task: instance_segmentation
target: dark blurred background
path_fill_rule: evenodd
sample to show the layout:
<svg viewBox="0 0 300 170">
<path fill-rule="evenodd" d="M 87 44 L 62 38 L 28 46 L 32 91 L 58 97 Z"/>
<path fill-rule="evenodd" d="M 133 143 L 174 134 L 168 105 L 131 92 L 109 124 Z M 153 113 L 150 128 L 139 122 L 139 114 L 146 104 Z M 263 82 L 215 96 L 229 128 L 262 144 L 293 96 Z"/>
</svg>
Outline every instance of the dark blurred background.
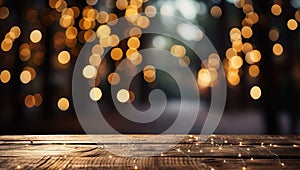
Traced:
<svg viewBox="0 0 300 170">
<path fill-rule="evenodd" d="M 212 74 L 223 64 L 228 85 L 227 100 L 224 114 L 216 133 L 295 134 L 300 134 L 299 116 L 300 90 L 300 30 L 298 25 L 300 21 L 300 0 L 292 0 L 168 0 L 163 1 L 147 0 L 48 0 L 0 0 L 0 40 L 1 44 L 0 57 L 0 134 L 84 133 L 77 119 L 72 102 L 72 73 L 76 59 L 85 43 L 97 35 L 98 27 L 125 15 L 131 9 L 137 12 L 146 12 L 145 17 L 150 18 L 154 17 L 151 12 L 159 11 L 183 17 L 199 27 L 208 37 L 215 47 L 218 53 L 212 55 L 205 61 L 210 68 L 205 68 L 199 61 L 194 61 L 192 56 L 183 45 L 174 46 L 169 44 L 181 44 L 165 37 L 158 36 L 148 37 L 138 33 L 146 26 L 142 23 L 136 22 L 130 27 L 123 29 L 132 37 L 136 37 L 141 45 L 136 46 L 133 38 L 132 46 L 128 44 L 128 40 L 113 39 L 113 44 L 106 45 L 123 50 L 123 59 L 129 50 L 154 46 L 164 47 L 170 51 L 174 56 L 181 57 L 181 61 L 196 71 L 195 75 L 198 81 L 199 90 L 205 100 L 209 100 L 209 89 L 215 84 Z M 159 87 L 168 91 L 165 85 L 161 85 L 159 77 L 165 75 L 148 67 L 149 75 L 138 75 L 136 88 L 140 91 L 134 96 L 130 91 L 130 102 L 137 100 L 146 100 L 148 94 L 151 89 Z M 100 67 L 109 67 L 108 70 L 95 77 L 96 85 L 102 90 L 103 98 L 99 100 L 105 100 L 105 92 L 116 82 L 112 82 L 113 67 L 106 66 L 117 64 L 120 59 L 116 59 L 120 55 L 116 50 L 111 59 L 102 60 Z M 168 99 L 178 99 L 178 93 L 171 90 L 168 95 Z M 125 134 L 135 132 L 124 129 Z M 100 43 L 100 51 L 105 45 Z M 151 77 L 151 69 L 156 76 Z M 94 62 L 99 61 L 95 55 Z M 212 78 L 207 78 L 208 73 Z"/>
</svg>

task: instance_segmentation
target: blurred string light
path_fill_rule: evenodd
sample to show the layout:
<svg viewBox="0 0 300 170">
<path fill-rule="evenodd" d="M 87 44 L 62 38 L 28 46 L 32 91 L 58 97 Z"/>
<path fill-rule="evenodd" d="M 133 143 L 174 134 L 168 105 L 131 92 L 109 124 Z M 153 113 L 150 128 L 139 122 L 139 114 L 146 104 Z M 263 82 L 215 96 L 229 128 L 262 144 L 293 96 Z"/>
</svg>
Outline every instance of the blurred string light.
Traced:
<svg viewBox="0 0 300 170">
<path fill-rule="evenodd" d="M 91 99 L 91 100 L 96 101 L 100 100 L 102 96 L 102 92 L 100 88 L 96 87 L 95 87 L 91 89 L 89 94 Z"/>
<path fill-rule="evenodd" d="M 9 71 L 8 70 L 4 70 L 2 71 L 1 71 L 0 75 L 0 79 L 2 83 L 8 83 L 10 81 L 11 77 L 11 75 Z"/>
<path fill-rule="evenodd" d="M 274 4 L 273 6 L 272 4 L 271 10 L 272 14 L 276 16 L 278 16 L 282 13 L 282 9 L 280 5 L 276 4 Z"/>
<path fill-rule="evenodd" d="M 272 30 L 269 31 L 269 39 L 272 41 L 277 41 L 279 38 L 279 33 L 278 28 L 274 27 L 270 29 Z"/>
<path fill-rule="evenodd" d="M 211 15 L 215 18 L 220 18 L 222 15 L 222 9 L 218 6 L 213 6 L 210 11 Z"/>
<path fill-rule="evenodd" d="M 283 47 L 280 43 L 276 43 L 275 45 L 274 43 L 272 50 L 273 48 L 273 53 L 277 56 L 278 56 L 282 55 L 283 51 Z"/>
<path fill-rule="evenodd" d="M 70 60 L 70 55 L 68 51 L 61 51 L 58 55 L 58 59 L 59 63 L 63 64 L 67 64 Z"/>
<path fill-rule="evenodd" d="M 42 38 L 42 34 L 40 30 L 33 30 L 30 34 L 30 40 L 34 43 L 38 43 Z"/>
<path fill-rule="evenodd" d="M 10 50 L 12 48 L 13 44 L 13 43 L 15 40 L 16 39 L 20 36 L 21 32 L 20 28 L 18 26 L 15 26 L 11 27 L 10 31 L 6 34 L 4 39 L 1 43 L 1 49 L 6 52 Z"/>
<path fill-rule="evenodd" d="M 118 91 L 117 96 L 116 96 L 118 101 L 122 103 L 126 103 L 130 98 L 130 96 L 129 91 L 125 89 L 122 89 Z"/>
<path fill-rule="evenodd" d="M 40 106 L 43 100 L 42 95 L 38 93 L 36 93 L 32 95 L 31 94 L 26 96 L 24 100 L 24 103 L 27 108 L 31 108 L 35 106 L 36 107 Z"/>
<path fill-rule="evenodd" d="M 242 57 L 244 54 L 246 63 L 250 64 L 248 71 L 249 76 L 254 78 L 259 75 L 260 71 L 258 64 L 260 61 L 262 56 L 259 50 L 252 48 L 255 46 L 248 42 L 243 42 L 243 40 L 250 39 L 254 35 L 251 27 L 259 21 L 259 15 L 255 11 L 252 4 L 251 0 L 246 1 L 244 0 L 225 0 L 228 2 L 234 4 L 237 8 L 241 8 L 245 16 L 241 23 L 242 28 L 232 28 L 229 34 L 232 45 L 226 52 L 226 57 L 223 61 L 224 67 L 226 72 L 228 82 L 232 85 L 235 86 L 239 84 L 240 75 L 239 73 L 241 70 L 243 63 L 243 59 Z M 269 32 L 268 36 L 270 40 L 275 42 L 272 48 L 272 51 L 275 56 L 281 56 L 284 51 L 283 45 L 275 41 L 279 39 L 280 34 L 278 28 L 272 27 Z M 298 27 L 298 22 L 300 18 L 300 12 L 298 9 L 295 13 L 295 19 L 289 19 L 286 24 L 289 30 L 296 30 Z M 274 2 L 270 9 L 271 13 L 276 17 L 282 14 L 282 9 L 281 4 Z M 253 99 L 258 99 L 261 95 L 260 86 L 256 86 L 251 88 L 250 95 Z M 300 1 L 294 0 L 290 0 L 291 5 L 295 8 L 300 7 L 299 3 Z M 211 12 L 212 16 L 216 15 L 212 12 Z"/>
<path fill-rule="evenodd" d="M 64 111 L 68 110 L 69 106 L 69 100 L 67 98 L 63 97 L 59 99 L 57 103 L 57 107 L 62 111 Z"/>
<path fill-rule="evenodd" d="M 253 86 L 250 91 L 250 96 L 254 99 L 256 100 L 260 98 L 261 96 L 261 90 L 259 86 Z"/>
<path fill-rule="evenodd" d="M 296 20 L 294 19 L 289 19 L 287 23 L 287 27 L 291 30 L 296 30 L 298 26 L 298 24 Z"/>
<path fill-rule="evenodd" d="M 155 17 L 157 11 L 167 14 L 179 15 L 198 24 L 197 20 L 197 16 L 206 15 L 208 11 L 213 18 L 220 18 L 223 14 L 223 10 L 218 6 L 221 0 L 212 0 L 213 6 L 208 10 L 208 6 L 204 3 L 200 1 L 190 0 L 161 1 L 153 5 L 145 4 L 148 0 L 122 0 L 110 1 L 115 4 L 107 3 L 105 8 L 97 8 L 98 0 L 86 0 L 87 5 L 80 9 L 76 6 L 71 6 L 66 0 L 49 0 L 49 6 L 58 13 L 58 17 L 51 15 L 54 21 L 57 20 L 62 29 L 53 34 L 53 46 L 55 50 L 55 61 L 59 68 L 66 68 L 68 67 L 72 57 L 78 55 L 81 47 L 80 43 L 90 42 L 99 39 L 99 43 L 95 44 L 89 57 L 89 64 L 83 68 L 82 75 L 89 80 L 94 80 L 95 84 L 99 85 L 101 81 L 100 79 L 104 78 L 112 85 L 118 84 L 121 79 L 117 73 L 110 73 L 104 70 L 100 72 L 97 67 L 101 64 L 105 64 L 106 61 L 101 59 L 105 48 L 113 47 L 110 53 L 111 59 L 115 61 L 116 65 L 125 57 L 131 62 L 127 65 L 132 69 L 143 61 L 143 57 L 138 51 L 141 45 L 140 39 L 142 34 L 142 30 L 151 24 L 150 18 Z M 200 88 L 207 88 L 213 86 L 217 81 L 219 65 L 223 62 L 228 83 L 233 86 L 239 85 L 242 71 L 244 65 L 249 64 L 248 73 L 250 77 L 254 78 L 260 75 L 259 63 L 262 57 L 260 51 L 250 41 L 255 32 L 253 32 L 252 26 L 259 22 L 260 16 L 256 13 L 251 0 L 225 0 L 241 10 L 246 15 L 241 21 L 241 26 L 232 28 L 229 33 L 231 44 L 226 51 L 226 58 L 221 61 L 217 53 L 210 54 L 207 60 L 203 61 L 202 67 L 198 71 L 198 84 Z M 37 50 L 37 45 L 42 45 L 41 41 L 43 38 L 42 28 L 36 28 L 30 32 L 29 37 L 30 42 L 24 42 L 19 47 L 19 56 L 21 61 L 33 63 L 37 66 L 43 63 L 45 56 L 45 50 Z M 191 61 L 184 46 L 176 44 L 170 44 L 169 40 L 162 36 L 155 36 L 152 41 L 152 45 L 156 48 L 169 48 L 172 55 L 178 58 L 178 64 L 183 67 L 188 66 Z M 119 47 L 120 40 L 118 36 L 112 33 L 112 27 L 118 23 L 119 13 L 107 12 L 102 9 L 111 9 L 115 6 L 117 10 L 121 10 L 129 24 L 128 28 L 124 28 L 124 35 L 129 36 L 127 43 L 128 49 Z M 201 41 L 203 33 L 190 25 L 183 23 L 176 26 L 176 30 L 179 35 L 186 40 Z M 1 49 L 6 52 L 12 49 L 14 40 L 20 36 L 22 30 L 17 26 L 13 26 L 5 36 L 1 43 Z M 269 39 L 275 43 L 271 51 L 277 56 L 281 56 L 284 51 L 283 45 L 277 42 L 280 36 L 278 28 L 272 27 L 269 32 Z M 32 66 L 26 66 L 22 71 L 20 75 L 20 81 L 24 84 L 30 83 L 36 76 L 36 69 Z M 143 77 L 146 82 L 153 83 L 156 79 L 156 69 L 152 66 L 146 66 L 143 71 Z M 300 9 L 295 12 L 294 18 L 289 19 L 286 24 L 287 28 L 291 30 L 297 30 L 300 19 Z M 278 16 L 282 14 L 282 9 L 281 4 L 275 3 L 269 9 L 274 16 Z M 7 83 L 10 79 L 10 73 L 7 69 L 0 73 L 0 79 L 2 83 Z M 29 22 L 33 23 L 37 18 L 38 14 L 36 10 L 30 10 L 26 17 Z M 9 17 L 10 12 L 7 7 L 0 7 L 0 19 L 5 19 Z M 97 101 L 102 97 L 97 89 L 90 97 L 93 101 Z M 299 1 L 295 0 L 290 0 L 291 5 L 295 8 L 299 8 Z M 128 90 L 129 98 L 127 101 L 133 99 L 134 94 Z M 28 97 L 30 107 L 35 99 Z M 130 72 L 128 68 L 123 70 Z"/>
<path fill-rule="evenodd" d="M 4 20 L 5 19 L 9 16 L 9 9 L 8 8 L 4 6 L 5 7 L 0 7 L 0 19 Z"/>
</svg>

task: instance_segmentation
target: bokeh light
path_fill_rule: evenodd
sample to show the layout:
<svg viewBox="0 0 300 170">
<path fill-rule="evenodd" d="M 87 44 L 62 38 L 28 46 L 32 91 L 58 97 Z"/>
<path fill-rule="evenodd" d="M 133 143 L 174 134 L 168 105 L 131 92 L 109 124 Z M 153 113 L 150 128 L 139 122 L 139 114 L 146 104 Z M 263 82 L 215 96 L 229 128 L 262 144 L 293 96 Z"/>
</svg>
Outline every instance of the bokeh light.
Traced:
<svg viewBox="0 0 300 170">
<path fill-rule="evenodd" d="M 8 83 L 10 81 L 11 77 L 11 75 L 9 71 L 8 70 L 4 70 L 2 71 L 1 71 L 0 75 L 0 79 L 2 83 Z"/>
<path fill-rule="evenodd" d="M 288 19 L 287 25 L 290 30 L 296 30 L 298 26 L 298 24 L 296 20 L 292 19 L 290 19 L 289 21 Z"/>
<path fill-rule="evenodd" d="M 102 96 L 102 92 L 100 88 L 96 87 L 95 87 L 90 90 L 89 95 L 91 99 L 91 100 L 96 101 L 100 100 Z"/>
<path fill-rule="evenodd" d="M 271 7 L 271 11 L 273 15 L 278 16 L 281 14 L 282 10 L 281 6 L 277 4 L 275 4 Z"/>
<path fill-rule="evenodd" d="M 68 110 L 69 106 L 69 100 L 67 98 L 63 97 L 59 99 L 57 103 L 57 107 L 62 111 L 64 111 Z"/>
<path fill-rule="evenodd" d="M 97 69 L 94 67 L 96 66 L 88 65 L 84 67 L 83 72 L 83 76 L 88 79 L 94 78 L 95 77 L 97 73 Z"/>
<path fill-rule="evenodd" d="M 125 89 L 122 89 L 118 91 L 117 96 L 117 100 L 122 103 L 125 103 L 129 100 L 130 96 L 129 91 Z"/>
<path fill-rule="evenodd" d="M 250 91 L 250 96 L 255 100 L 259 99 L 261 96 L 261 91 L 260 87 L 256 86 L 253 86 Z"/>
<path fill-rule="evenodd" d="M 59 63 L 63 64 L 67 64 L 70 60 L 71 56 L 70 58 L 70 53 L 67 51 L 63 51 L 58 54 L 58 59 Z"/>
<path fill-rule="evenodd" d="M 276 43 L 276 45 L 275 43 L 273 47 L 272 50 L 273 48 L 273 53 L 277 56 L 278 56 L 282 55 L 283 51 L 283 47 L 280 43 Z"/>
<path fill-rule="evenodd" d="M 40 40 L 42 39 L 42 34 L 40 30 L 33 30 L 30 34 L 30 39 L 33 43 L 37 43 L 41 41 Z"/>
<path fill-rule="evenodd" d="M 30 82 L 32 77 L 31 78 L 31 73 L 27 70 L 26 70 L 22 71 L 22 73 L 20 75 L 20 79 L 23 84 L 26 84 Z"/>
</svg>

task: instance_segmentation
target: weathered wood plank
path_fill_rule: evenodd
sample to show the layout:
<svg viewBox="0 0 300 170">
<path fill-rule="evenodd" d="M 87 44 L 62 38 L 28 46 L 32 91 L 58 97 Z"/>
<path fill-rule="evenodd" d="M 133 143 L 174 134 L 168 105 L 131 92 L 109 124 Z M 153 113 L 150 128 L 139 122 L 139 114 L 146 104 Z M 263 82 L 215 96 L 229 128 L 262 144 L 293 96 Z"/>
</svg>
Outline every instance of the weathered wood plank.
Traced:
<svg viewBox="0 0 300 170">
<path fill-rule="evenodd" d="M 140 158 L 122 157 L 113 157 L 109 158 L 101 157 L 49 157 L 47 156 L 42 158 L 38 157 L 32 157 L 20 159 L 21 158 L 12 157 L 0 158 L 0 168 L 15 169 L 19 167 L 19 169 L 32 169 L 36 168 L 45 169 L 47 168 L 52 169 L 61 169 L 65 168 L 69 169 L 80 168 L 99 169 L 99 168 L 103 169 L 107 168 L 108 169 L 114 168 L 115 169 L 134 169 L 135 167 L 139 169 L 209 169 L 213 168 L 216 169 L 242 169 L 244 166 L 248 169 L 282 169 L 280 168 L 289 169 L 299 169 L 300 165 L 300 159 L 281 159 L 281 162 L 275 159 L 252 159 L 217 158 L 213 158 L 175 157 L 144 157 Z M 284 166 L 280 165 L 284 162 Z"/>
<path fill-rule="evenodd" d="M 282 144 L 286 145 L 295 144 L 300 144 L 300 135 L 278 136 L 280 135 L 187 135 L 159 135 L 159 141 L 151 141 L 151 143 L 171 143 L 178 142 L 174 139 L 180 138 L 184 139 L 179 143 L 192 143 L 198 141 L 206 143 L 211 143 L 211 139 L 217 143 L 224 143 L 224 141 L 233 144 L 238 144 L 241 142 L 244 144 L 262 144 L 260 143 L 269 144 Z M 12 136 L 0 136 L 0 144 L 9 143 L 24 143 L 28 144 L 33 143 L 75 143 L 73 144 L 82 143 L 95 143 L 88 135 L 14 135 Z M 150 143 L 144 140 L 151 137 L 155 135 L 91 135 L 92 137 L 94 136 L 101 140 L 100 144 L 101 143 Z M 198 140 L 194 139 L 198 137 Z M 201 139 L 206 140 L 202 141 Z"/>
<path fill-rule="evenodd" d="M 300 136 L 278 136 L 256 135 L 222 135 L 200 136 L 195 135 L 191 136 L 176 135 L 175 137 L 180 137 L 184 140 L 177 144 L 175 143 L 174 135 L 166 135 L 157 141 L 148 141 L 144 139 L 153 135 L 98 135 L 101 139 L 101 143 L 97 145 L 85 135 L 44 135 L 40 136 L 0 136 L 0 168 L 7 169 L 65 169 L 79 169 L 83 168 L 90 169 L 132 169 L 136 168 L 141 169 L 239 169 L 245 168 L 250 169 L 278 169 L 282 168 L 289 169 L 300 169 Z M 130 150 L 132 154 L 128 157 L 121 157 L 108 152 L 112 149 L 116 149 L 120 153 Z M 164 150 L 169 144 L 176 144 L 176 146 L 166 151 Z M 161 153 L 161 154 L 152 157 L 153 153 Z M 200 139 L 208 139 L 203 142 Z"/>
</svg>

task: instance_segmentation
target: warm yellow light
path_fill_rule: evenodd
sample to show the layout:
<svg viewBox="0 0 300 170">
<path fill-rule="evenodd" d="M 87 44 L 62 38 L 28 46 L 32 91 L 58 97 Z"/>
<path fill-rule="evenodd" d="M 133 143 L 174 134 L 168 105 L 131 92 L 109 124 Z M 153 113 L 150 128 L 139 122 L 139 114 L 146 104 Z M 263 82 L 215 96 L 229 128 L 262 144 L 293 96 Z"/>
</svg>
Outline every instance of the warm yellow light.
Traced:
<svg viewBox="0 0 300 170">
<path fill-rule="evenodd" d="M 92 30 L 87 30 L 86 32 L 85 30 L 84 37 L 85 41 L 88 42 L 92 42 L 96 39 L 96 35 L 94 31 Z"/>
<path fill-rule="evenodd" d="M 251 37 L 253 33 L 251 27 L 247 26 L 244 26 L 241 31 L 243 37 L 246 38 L 250 38 Z"/>
<path fill-rule="evenodd" d="M 298 24 L 296 20 L 294 19 L 290 19 L 289 21 L 288 19 L 287 25 L 290 30 L 296 30 L 298 26 Z"/>
<path fill-rule="evenodd" d="M 249 68 L 248 72 L 251 77 L 257 77 L 259 75 L 260 71 L 259 67 L 256 65 L 251 65 Z"/>
<path fill-rule="evenodd" d="M 83 76 L 88 79 L 90 79 L 96 77 L 97 71 L 97 70 L 94 66 L 90 65 L 88 65 L 84 67 L 83 72 Z"/>
<path fill-rule="evenodd" d="M 59 0 L 55 1 L 55 8 L 58 12 L 62 12 L 67 6 L 67 2 L 63 0 Z"/>
<path fill-rule="evenodd" d="M 128 47 L 131 48 L 135 48 L 135 49 L 139 48 L 140 44 L 140 42 L 138 38 L 136 37 L 133 37 L 129 38 L 129 39 L 127 43 Z"/>
<path fill-rule="evenodd" d="M 147 28 L 150 24 L 150 20 L 145 16 L 141 16 L 139 17 L 138 17 L 137 21 L 137 25 L 141 28 Z"/>
<path fill-rule="evenodd" d="M 181 67 L 188 67 L 190 64 L 190 60 L 188 56 L 184 56 L 184 57 L 179 58 L 178 63 Z"/>
<path fill-rule="evenodd" d="M 33 30 L 30 35 L 30 39 L 33 43 L 37 43 L 42 39 L 42 35 L 41 31 L 37 30 Z"/>
<path fill-rule="evenodd" d="M 10 33 L 11 31 L 14 35 L 14 37 L 15 39 L 19 37 L 21 33 L 21 31 L 19 27 L 18 26 L 14 26 L 10 29 Z"/>
<path fill-rule="evenodd" d="M 69 102 L 67 98 L 60 98 L 57 103 L 58 108 L 62 111 L 66 111 L 69 107 Z"/>
<path fill-rule="evenodd" d="M 151 83 L 155 81 L 156 77 L 156 72 L 155 67 L 151 65 L 148 65 L 144 67 L 143 72 L 144 76 L 144 80 L 149 83 Z"/>
<path fill-rule="evenodd" d="M 29 66 L 27 66 L 22 70 L 26 71 L 25 70 L 30 72 L 31 78 L 31 80 L 35 79 L 36 75 L 36 73 L 35 69 Z"/>
<path fill-rule="evenodd" d="M 96 66 L 96 67 L 100 65 L 101 61 L 101 59 L 100 55 L 96 54 L 92 54 L 89 58 L 89 63 L 94 66 Z"/>
<path fill-rule="evenodd" d="M 107 25 L 102 25 L 98 27 L 97 31 L 97 35 L 99 38 L 104 37 L 108 37 L 110 35 L 111 31 L 110 27 Z"/>
<path fill-rule="evenodd" d="M 20 75 L 20 79 L 23 84 L 25 84 L 29 83 L 31 79 L 31 75 L 29 71 L 27 70 L 26 70 L 22 71 L 22 73 Z"/>
<path fill-rule="evenodd" d="M 281 6 L 277 4 L 275 4 L 271 7 L 271 11 L 273 15 L 278 16 L 281 14 L 282 10 Z"/>
<path fill-rule="evenodd" d="M 108 82 L 112 85 L 117 85 L 120 81 L 120 77 L 118 73 L 112 73 L 108 75 Z"/>
<path fill-rule="evenodd" d="M 130 5 L 136 8 L 140 8 L 142 6 L 143 2 L 142 0 L 130 0 Z"/>
<path fill-rule="evenodd" d="M 182 57 L 186 54 L 186 50 L 184 46 L 180 45 L 174 45 L 170 48 L 172 49 L 170 50 L 172 55 L 176 57 Z"/>
<path fill-rule="evenodd" d="M 20 59 L 23 61 L 28 61 L 30 58 L 31 54 L 30 47 L 26 48 L 22 48 L 22 45 L 20 48 Z"/>
<path fill-rule="evenodd" d="M 226 50 L 226 58 L 229 59 L 232 57 L 237 55 L 237 52 L 232 48 L 230 48 Z"/>
<path fill-rule="evenodd" d="M 7 39 L 7 38 L 3 40 L 1 44 L 1 49 L 5 52 L 9 51 L 12 47 L 13 43 L 11 39 Z"/>
<path fill-rule="evenodd" d="M 35 106 L 36 102 L 35 97 L 32 95 L 27 95 L 24 100 L 25 106 L 29 108 L 33 108 L 31 107 Z"/>
<path fill-rule="evenodd" d="M 152 5 L 150 5 L 146 7 L 145 10 L 145 14 L 146 16 L 151 18 L 155 16 L 157 12 L 156 8 Z"/>
<path fill-rule="evenodd" d="M 237 52 L 241 52 L 242 51 L 242 47 L 243 47 L 242 41 L 238 40 L 240 41 L 234 41 L 232 44 L 232 48 Z"/>
<path fill-rule="evenodd" d="M 277 29 L 276 28 L 272 28 L 269 32 L 269 39 L 273 41 L 277 41 L 279 37 L 279 33 Z"/>
<path fill-rule="evenodd" d="M 128 91 L 129 90 L 123 89 L 122 89 L 118 91 L 117 96 L 117 100 L 122 103 L 124 103 L 128 101 L 130 97 L 130 95 Z"/>
<path fill-rule="evenodd" d="M 229 62 L 231 67 L 235 69 L 239 69 L 243 64 L 243 59 L 239 56 L 232 56 L 234 57 L 230 58 Z"/>
<path fill-rule="evenodd" d="M 102 92 L 100 88 L 96 87 L 95 87 L 90 90 L 89 95 L 91 99 L 91 100 L 96 101 L 100 100 L 102 96 Z"/>
<path fill-rule="evenodd" d="M 1 7 L 0 10 L 0 19 L 6 19 L 9 15 L 9 9 L 6 7 Z"/>
<path fill-rule="evenodd" d="M 99 0 L 86 0 L 86 3 L 91 6 L 96 5 L 98 1 Z"/>
<path fill-rule="evenodd" d="M 74 21 L 75 22 L 73 17 L 69 15 L 62 15 L 62 16 L 59 21 L 60 25 L 65 28 L 69 27 L 74 25 Z"/>
<path fill-rule="evenodd" d="M 92 50 L 92 54 L 96 54 L 100 56 L 102 55 L 104 51 L 103 47 L 99 44 L 97 44 L 93 46 Z"/>
<path fill-rule="evenodd" d="M 134 92 L 130 91 L 129 92 L 130 96 L 130 100 L 129 98 L 130 102 L 133 102 L 135 100 L 135 96 Z"/>
<path fill-rule="evenodd" d="M 252 64 L 260 61 L 261 59 L 261 55 L 260 51 L 256 50 L 254 50 L 252 51 L 247 53 L 245 59 L 248 64 Z"/>
<path fill-rule="evenodd" d="M 108 14 L 108 23 L 107 21 L 108 25 L 113 25 L 117 24 L 118 20 L 118 16 L 116 14 L 112 13 Z"/>
<path fill-rule="evenodd" d="M 58 59 L 59 63 L 63 64 L 67 64 L 70 60 L 70 55 L 68 51 L 63 51 L 58 54 Z"/>
<path fill-rule="evenodd" d="M 125 10 L 127 8 L 128 4 L 127 0 L 117 0 L 116 3 L 116 7 L 120 10 Z"/>
<path fill-rule="evenodd" d="M 232 36 L 230 35 L 237 34 L 241 34 L 241 31 L 237 28 L 232 28 L 230 31 L 229 35 Z"/>
<path fill-rule="evenodd" d="M 218 18 L 222 16 L 222 9 L 221 8 L 217 6 L 213 6 L 211 9 L 210 14 L 211 12 L 211 14 L 214 18 Z"/>
<path fill-rule="evenodd" d="M 243 6 L 243 12 L 246 14 L 250 13 L 254 11 L 252 4 L 246 4 L 244 5 Z"/>
<path fill-rule="evenodd" d="M 237 73 L 233 72 L 229 72 L 227 75 L 227 80 L 229 83 L 230 84 L 233 86 L 237 86 L 238 85 L 240 81 L 240 77 Z"/>
<path fill-rule="evenodd" d="M 76 27 L 68 27 L 66 30 L 65 34 L 68 39 L 75 39 L 77 36 L 78 32 Z"/>
<path fill-rule="evenodd" d="M 250 96 L 255 100 L 259 99 L 261 96 L 261 91 L 260 87 L 256 86 L 253 86 L 250 91 Z"/>
<path fill-rule="evenodd" d="M 128 6 L 126 9 L 125 14 L 125 18 L 130 22 L 135 22 L 139 16 L 138 11 L 138 9 L 132 6 Z"/>
<path fill-rule="evenodd" d="M 200 88 L 206 88 L 210 86 L 211 84 L 211 76 L 209 71 L 210 70 L 206 69 L 203 68 L 199 70 L 198 74 L 198 78 L 197 83 Z"/>
<path fill-rule="evenodd" d="M 42 103 L 43 99 L 41 94 L 37 93 L 35 95 L 34 93 L 35 102 L 35 106 L 40 106 Z"/>
<path fill-rule="evenodd" d="M 110 46 L 109 41 L 109 36 L 105 36 L 107 37 L 101 37 L 99 41 L 100 45 L 105 48 Z"/>
<path fill-rule="evenodd" d="M 275 44 L 274 44 L 273 48 L 273 52 L 276 56 L 280 56 L 283 52 L 283 46 L 281 44 L 277 43 Z"/>
<path fill-rule="evenodd" d="M 251 12 L 247 14 L 246 17 L 247 18 L 251 20 L 252 22 L 252 24 L 256 24 L 259 20 L 259 15 L 255 12 Z"/>
<path fill-rule="evenodd" d="M 141 38 L 142 30 L 141 29 L 137 27 L 134 27 L 130 29 L 129 34 L 132 38 L 134 36 L 139 38 L 140 36 Z"/>
<path fill-rule="evenodd" d="M 295 13 L 295 18 L 299 23 L 300 21 L 300 9 L 298 9 Z"/>
<path fill-rule="evenodd" d="M 118 46 L 120 41 L 118 36 L 114 34 L 113 34 L 109 36 L 108 39 L 108 45 L 112 47 Z"/>
<path fill-rule="evenodd" d="M 218 54 L 217 53 L 213 53 L 209 55 L 208 60 L 208 66 L 209 68 L 218 69 L 220 65 L 220 59 Z"/>
<path fill-rule="evenodd" d="M 108 20 L 108 13 L 104 11 L 100 11 L 97 16 L 97 18 L 96 18 L 99 23 L 102 24 L 106 23 Z"/>
<path fill-rule="evenodd" d="M 126 57 L 129 59 L 133 59 L 133 58 L 137 57 L 138 53 L 137 49 L 131 48 L 129 48 L 126 52 Z"/>
<path fill-rule="evenodd" d="M 111 53 L 111 57 L 113 60 L 117 60 L 116 61 L 121 59 L 123 55 L 123 51 L 119 48 L 114 48 L 115 49 L 112 49 Z"/>
<path fill-rule="evenodd" d="M 232 33 L 230 36 L 230 38 L 231 42 L 240 41 L 242 40 L 241 33 L 235 32 L 237 33 Z"/>
<path fill-rule="evenodd" d="M 242 47 L 242 50 L 244 54 L 246 54 L 251 51 L 253 50 L 253 48 L 252 44 L 248 43 L 244 43 Z"/>
<path fill-rule="evenodd" d="M 9 71 L 7 70 L 3 70 L 0 75 L 0 79 L 2 83 L 6 83 L 9 82 L 9 81 L 11 77 L 11 75 Z"/>
</svg>

